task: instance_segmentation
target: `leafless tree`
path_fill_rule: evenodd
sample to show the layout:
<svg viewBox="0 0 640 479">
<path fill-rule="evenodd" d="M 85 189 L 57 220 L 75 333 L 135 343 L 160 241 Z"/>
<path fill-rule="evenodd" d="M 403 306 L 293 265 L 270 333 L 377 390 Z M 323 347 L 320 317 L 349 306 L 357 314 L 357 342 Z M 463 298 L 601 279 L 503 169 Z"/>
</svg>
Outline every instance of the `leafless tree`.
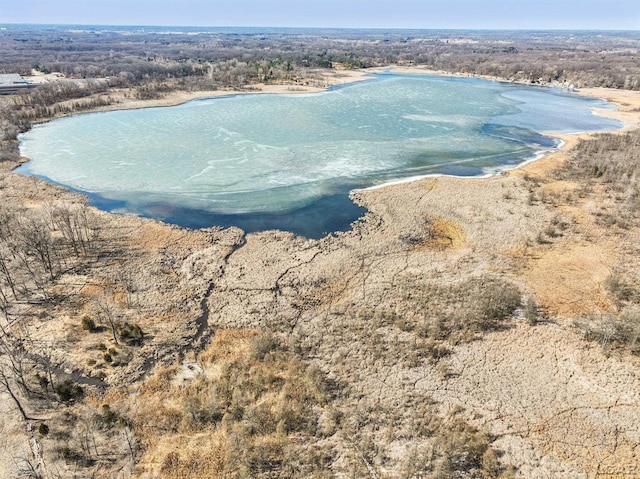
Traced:
<svg viewBox="0 0 640 479">
<path fill-rule="evenodd" d="M 0 281 L 7 285 L 11 292 L 15 300 L 17 300 L 16 286 L 12 271 L 10 267 L 10 259 L 8 254 L 1 249 L 0 250 Z"/>
<path fill-rule="evenodd" d="M 15 467 L 16 473 L 15 477 L 31 479 L 44 479 L 45 476 L 39 472 L 39 468 L 34 458 L 28 457 L 20 457 L 14 458 Z"/>
<path fill-rule="evenodd" d="M 22 419 L 26 421 L 30 419 L 23 406 L 18 396 L 17 391 L 15 387 L 12 383 L 11 375 L 7 373 L 0 363 L 0 391 L 6 392 L 11 398 L 19 411 L 21 415 Z"/>
<path fill-rule="evenodd" d="M 0 311 L 4 317 L 8 325 L 10 321 L 9 308 L 10 310 L 11 303 L 7 297 L 2 287 L 0 285 Z M 6 334 L 4 327 L 0 322 L 0 334 Z"/>
<path fill-rule="evenodd" d="M 86 253 L 90 247 L 93 234 L 89 224 L 89 220 L 84 207 L 78 205 L 74 206 L 66 205 L 58 205 L 48 208 L 49 215 L 53 228 L 61 233 L 66 242 L 72 250 L 75 256 L 79 256 L 82 253 Z"/>
<path fill-rule="evenodd" d="M 57 251 L 55 242 L 48 224 L 42 218 L 31 216 L 19 223 L 16 233 L 15 233 L 26 257 L 35 259 L 48 275 L 52 282 L 59 270 L 58 264 L 60 259 Z"/>
<path fill-rule="evenodd" d="M 131 308 L 132 306 L 133 293 L 136 291 L 136 287 L 135 280 L 132 269 L 126 265 L 120 265 L 116 271 L 115 276 L 116 276 L 116 280 L 121 286 L 124 290 L 126 294 L 126 298 L 127 308 Z"/>
<path fill-rule="evenodd" d="M 117 308 L 106 292 L 103 296 L 95 300 L 93 304 L 99 319 L 108 325 L 111 331 L 113 339 L 116 344 L 119 344 L 117 336 Z"/>
<path fill-rule="evenodd" d="M 12 335 L 3 335 L 0 339 L 0 353 L 3 358 L 3 367 L 6 373 L 10 374 L 14 381 L 23 393 L 30 397 L 33 393 L 28 381 L 27 374 L 31 369 L 31 363 L 28 357 L 28 352 L 24 345 L 24 341 Z"/>
</svg>

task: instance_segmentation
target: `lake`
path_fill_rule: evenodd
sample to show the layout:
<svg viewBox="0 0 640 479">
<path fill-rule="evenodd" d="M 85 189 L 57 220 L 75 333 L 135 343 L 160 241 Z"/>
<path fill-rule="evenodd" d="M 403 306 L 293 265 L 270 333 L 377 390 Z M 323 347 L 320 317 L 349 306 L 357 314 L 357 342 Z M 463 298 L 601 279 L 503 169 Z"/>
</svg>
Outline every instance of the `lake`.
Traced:
<svg viewBox="0 0 640 479">
<path fill-rule="evenodd" d="M 609 107 L 603 100 L 580 97 L 557 89 L 526 86 L 480 80 L 390 73 L 377 75 L 370 80 L 312 94 L 242 95 L 192 101 L 176 107 L 152 108 L 75 115 L 38 125 L 20 137 L 22 154 L 32 159 L 17 170 L 23 174 L 34 175 L 88 195 L 94 205 L 109 211 L 141 215 L 192 228 L 236 225 L 248 232 L 275 229 L 288 230 L 314 239 L 331 232 L 346 230 L 365 211 L 350 202 L 349 191 L 399 180 L 438 174 L 465 176 L 485 175 L 516 166 L 558 148 L 559 142 L 541 132 L 562 133 L 618 129 L 621 123 L 594 114 L 592 108 Z"/>
</svg>

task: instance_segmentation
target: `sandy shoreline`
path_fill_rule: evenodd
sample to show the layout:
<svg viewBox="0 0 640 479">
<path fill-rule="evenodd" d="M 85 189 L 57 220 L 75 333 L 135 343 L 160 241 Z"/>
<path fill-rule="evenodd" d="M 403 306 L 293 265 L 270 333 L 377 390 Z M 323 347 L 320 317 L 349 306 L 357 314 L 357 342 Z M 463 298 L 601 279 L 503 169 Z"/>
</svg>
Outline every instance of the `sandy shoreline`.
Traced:
<svg viewBox="0 0 640 479">
<path fill-rule="evenodd" d="M 117 102 L 111 105 L 97 108 L 88 112 L 124 110 L 160 107 L 168 107 L 177 106 L 191 101 L 212 98 L 219 98 L 240 95 L 271 94 L 310 94 L 326 92 L 330 87 L 348 84 L 368 80 L 368 73 L 359 71 L 338 71 L 324 74 L 320 79 L 312 81 L 318 85 L 299 84 L 266 84 L 262 83 L 251 85 L 244 89 L 232 89 L 197 91 L 193 92 L 174 91 L 161 98 L 148 100 L 140 100 L 130 99 L 121 94 Z"/>
<path fill-rule="evenodd" d="M 623 90 L 617 90 L 602 88 L 589 88 L 574 92 L 583 96 L 603 99 L 619 108 L 615 109 L 597 109 L 593 113 L 612 119 L 620 121 L 624 126 L 620 129 L 607 132 L 608 133 L 622 133 L 640 128 L 640 116 L 637 111 L 640 107 L 640 92 Z M 541 175 L 557 167 L 568 157 L 568 153 L 575 147 L 580 140 L 588 139 L 601 132 L 581 132 L 573 134 L 546 134 L 561 140 L 563 143 L 559 151 L 555 152 L 511 170 L 509 174 L 514 174 L 520 176 L 527 174 Z"/>
<path fill-rule="evenodd" d="M 640 116 L 637 112 L 640 108 L 640 91 L 620 90 L 599 87 L 574 89 L 570 92 L 585 97 L 601 99 L 617 107 L 616 109 L 596 108 L 592 109 L 594 114 L 610 119 L 620 121 L 624 126 L 620 129 L 607 132 L 612 133 L 619 133 L 634 130 L 640 127 Z M 563 134 L 541 132 L 541 134 L 559 139 L 562 142 L 558 150 L 524 162 L 512 168 L 502 169 L 494 173 L 472 178 L 487 178 L 501 174 L 521 176 L 533 174 L 542 175 L 560 165 L 567 157 L 567 153 L 573 149 L 579 140 L 591 138 L 596 134 L 605 132 L 591 131 Z M 518 84 L 525 86 L 532 86 L 524 82 L 513 81 L 503 78 L 480 75 L 474 75 L 441 71 L 416 66 L 414 67 L 384 67 L 373 69 L 372 73 L 392 72 L 402 74 L 431 75 L 452 78 L 475 78 L 490 81 Z M 429 175 L 377 185 L 369 189 L 375 189 L 383 187 L 447 175 Z M 563 88 L 559 85 L 535 85 L 540 87 Z M 453 177 L 465 181 L 465 177 Z"/>
</svg>

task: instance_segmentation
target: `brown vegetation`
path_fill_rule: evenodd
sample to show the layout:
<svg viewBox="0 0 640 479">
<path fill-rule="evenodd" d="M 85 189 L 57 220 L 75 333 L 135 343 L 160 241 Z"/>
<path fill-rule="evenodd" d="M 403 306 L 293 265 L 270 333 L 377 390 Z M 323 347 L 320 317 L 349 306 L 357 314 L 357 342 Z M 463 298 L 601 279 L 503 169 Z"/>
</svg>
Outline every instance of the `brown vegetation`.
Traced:
<svg viewBox="0 0 640 479">
<path fill-rule="evenodd" d="M 561 178 L 577 181 L 584 185 L 577 193 L 578 199 L 572 201 L 589 200 L 599 205 L 591 211 L 594 222 L 618 240 L 618 248 L 623 249 L 631 248 L 623 258 L 637 253 L 636 233 L 640 225 L 640 185 L 637 179 L 640 174 L 640 129 L 623 135 L 601 134 L 596 140 L 582 141 L 578 144 L 574 156 L 555 173 Z M 622 346 L 634 354 L 640 353 L 638 342 L 640 335 L 640 279 L 636 262 L 619 262 L 602 284 L 602 288 L 609 298 L 612 307 L 607 310 L 576 319 L 575 325 L 584 333 L 585 338 L 598 341 L 604 348 Z"/>
</svg>

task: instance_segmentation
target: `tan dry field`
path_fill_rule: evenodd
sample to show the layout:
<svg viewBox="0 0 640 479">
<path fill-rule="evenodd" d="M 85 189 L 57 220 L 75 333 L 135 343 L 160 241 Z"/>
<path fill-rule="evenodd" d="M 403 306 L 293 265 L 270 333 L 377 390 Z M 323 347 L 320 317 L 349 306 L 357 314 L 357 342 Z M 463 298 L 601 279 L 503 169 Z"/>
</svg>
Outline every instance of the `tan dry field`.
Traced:
<svg viewBox="0 0 640 479">
<path fill-rule="evenodd" d="M 594 221 L 592 198 L 562 201 L 578 184 L 556 180 L 551 172 L 568 157 L 575 142 L 591 134 L 566 135 L 564 150 L 517 169 L 484 179 L 439 177 L 353 193 L 354 200 L 370 211 L 351 231 L 312 241 L 279 231 L 244 235 L 237 229 L 190 231 L 148 220 L 93 211 L 102 222 L 105 239 L 113 243 L 139 286 L 133 300 L 135 307 L 126 309 L 125 299 L 107 288 L 116 261 L 102 263 L 81 277 L 68 278 L 78 289 L 77 300 L 47 312 L 49 320 L 33 320 L 34 336 L 67 345 L 54 354 L 68 366 L 93 374 L 86 361 L 95 352 L 86 336 L 76 331 L 79 318 L 95 299 L 109 291 L 116 303 L 145 330 L 149 338 L 126 365 L 105 369 L 114 399 L 135 409 L 138 386 L 126 387 L 145 370 L 144 358 L 152 357 L 156 366 L 195 360 L 215 332 L 262 328 L 273 331 L 295 346 L 332 381 L 348 385 L 348 393 L 334 405 L 346 417 L 375 409 L 394 413 L 394 432 L 381 429 L 371 433 L 385 453 L 377 469 L 385 477 L 396 477 L 409 449 L 422 446 L 401 433 L 416 421 L 414 403 L 434 401 L 442 413 L 458 408 L 470 423 L 492 434 L 502 463 L 516 465 L 518 478 L 640 478 L 640 372 L 638 358 L 603 350 L 599 345 L 584 341 L 572 326 L 572 320 L 582 314 L 609 311 L 612 307 L 602 284 L 619 266 L 638 268 L 639 231 L 634 229 L 615 235 Z M 537 300 L 548 319 L 533 327 L 516 318 L 502 330 L 485 333 L 476 341 L 452 343 L 452 353 L 435 364 L 415 359 L 415 337 L 392 323 L 403 314 L 403 297 L 426 284 L 452 285 L 468 278 L 488 276 L 508 278 Z M 79 196 L 9 172 L 2 172 L 2 194 L 36 209 L 51 201 L 83 202 Z M 639 125 L 640 94 L 599 89 L 581 92 L 606 98 L 621 108 L 600 113 L 622 119 L 631 130 Z M 4 421 L 4 437 L 15 441 L 13 449 L 8 445 L 0 461 L 0 476 L 15 469 L 15 459 L 30 436 L 21 424 Z M 140 458 L 140 477 L 157 477 L 162 458 L 177 447 L 176 443 L 162 438 Z M 338 453 L 334 469 L 337 477 L 348 477 L 347 441 L 338 434 L 329 438 Z M 563 234 L 539 243 L 537 236 L 560 221 L 566 224 Z M 212 286 L 206 299 L 207 321 L 203 334 L 197 322 L 206 290 Z M 169 105 L 185 98 L 164 99 Z"/>
</svg>

